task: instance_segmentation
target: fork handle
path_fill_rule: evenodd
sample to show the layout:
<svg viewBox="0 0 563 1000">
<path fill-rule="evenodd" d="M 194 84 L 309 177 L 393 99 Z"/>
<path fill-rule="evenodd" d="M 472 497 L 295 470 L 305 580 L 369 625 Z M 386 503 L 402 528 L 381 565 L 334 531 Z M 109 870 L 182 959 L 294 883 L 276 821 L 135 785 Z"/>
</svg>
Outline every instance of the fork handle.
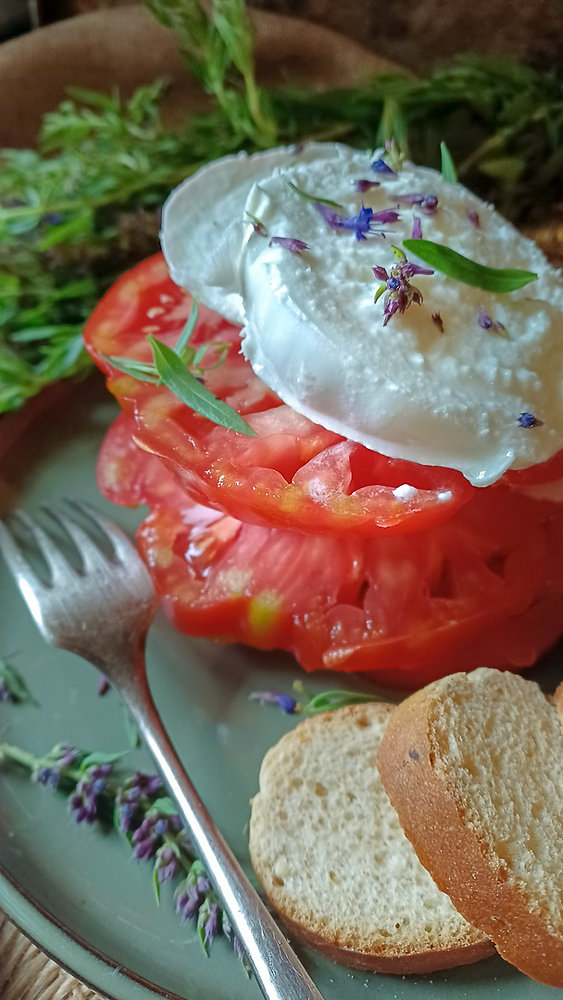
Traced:
<svg viewBox="0 0 563 1000">
<path fill-rule="evenodd" d="M 121 693 L 135 719 L 141 734 L 190 833 L 198 854 L 202 861 L 245 951 L 260 989 L 267 1000 L 323 1000 L 322 996 L 256 892 L 214 823 L 185 770 L 164 727 L 153 700 L 144 671 L 138 670 L 134 684 L 120 683 Z"/>
</svg>

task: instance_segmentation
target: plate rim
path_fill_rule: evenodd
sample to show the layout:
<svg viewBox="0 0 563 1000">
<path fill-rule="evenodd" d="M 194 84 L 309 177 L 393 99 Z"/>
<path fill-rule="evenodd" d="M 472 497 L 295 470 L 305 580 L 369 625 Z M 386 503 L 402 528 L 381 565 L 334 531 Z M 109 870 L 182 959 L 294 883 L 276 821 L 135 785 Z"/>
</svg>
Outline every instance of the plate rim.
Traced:
<svg viewBox="0 0 563 1000">
<path fill-rule="evenodd" d="M 56 953 L 44 944 L 45 936 L 54 931 L 61 944 L 68 945 L 75 954 L 74 960 L 85 958 L 94 963 L 94 971 L 98 969 L 113 977 L 117 974 L 124 977 L 125 981 L 146 991 L 147 998 L 154 997 L 164 1000 L 191 1000 L 163 988 L 141 976 L 101 951 L 74 932 L 50 910 L 24 889 L 18 881 L 11 876 L 4 865 L 0 864 L 0 902 L 3 913 L 26 938 L 32 942 L 37 949 L 60 968 L 71 975 L 80 983 L 107 1000 L 129 1000 L 129 996 L 121 991 L 108 993 L 105 986 L 84 975 L 74 961 L 61 957 L 60 948 Z M 24 926 L 18 914 L 18 905 L 23 902 L 27 912 Z"/>
</svg>

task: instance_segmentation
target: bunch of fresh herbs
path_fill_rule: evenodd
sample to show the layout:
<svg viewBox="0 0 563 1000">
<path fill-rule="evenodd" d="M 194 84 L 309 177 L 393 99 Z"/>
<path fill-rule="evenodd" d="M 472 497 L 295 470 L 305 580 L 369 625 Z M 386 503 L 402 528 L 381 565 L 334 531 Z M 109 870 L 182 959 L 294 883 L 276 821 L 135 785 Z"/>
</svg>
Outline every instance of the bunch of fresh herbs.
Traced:
<svg viewBox="0 0 563 1000">
<path fill-rule="evenodd" d="M 127 102 L 114 95 L 74 89 L 58 109 L 46 115 L 35 150 L 4 150 L 0 155 L 0 412 L 14 409 L 51 382 L 86 370 L 89 365 L 81 340 L 82 326 L 97 300 L 120 272 L 157 248 L 159 208 L 169 189 L 207 161 L 243 148 L 250 150 L 311 139 L 339 139 L 360 147 L 375 147 L 389 137 L 418 162 L 438 167 L 440 140 L 446 140 L 461 179 L 517 222 L 541 216 L 557 198 L 563 159 L 563 84 L 555 70 L 536 70 L 518 63 L 466 56 L 422 79 L 388 73 L 353 89 L 320 94 L 292 88 L 266 93 L 255 84 L 252 35 L 243 0 L 215 0 L 209 8 L 194 0 L 145 0 L 156 17 L 174 30 L 189 68 L 214 100 L 207 115 L 193 115 L 184 127 L 172 131 L 164 125 L 159 107 L 167 85 L 162 80 L 141 88 Z"/>
</svg>

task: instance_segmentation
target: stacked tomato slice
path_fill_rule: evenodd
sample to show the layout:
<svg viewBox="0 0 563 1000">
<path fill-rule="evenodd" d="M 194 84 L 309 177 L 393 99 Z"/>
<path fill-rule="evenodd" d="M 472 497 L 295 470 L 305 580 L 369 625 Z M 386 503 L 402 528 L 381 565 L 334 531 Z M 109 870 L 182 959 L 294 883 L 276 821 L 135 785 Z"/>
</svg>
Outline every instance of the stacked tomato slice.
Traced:
<svg viewBox="0 0 563 1000">
<path fill-rule="evenodd" d="M 528 665 L 560 635 L 563 616 L 563 505 L 527 497 L 519 488 L 519 473 L 488 489 L 475 489 L 456 471 L 389 459 L 328 431 L 289 408 L 258 379 L 240 353 L 239 330 L 202 306 L 192 340 L 194 347 L 210 343 L 203 360 L 205 386 L 241 414 L 257 434 L 251 438 L 215 425 L 182 404 L 167 388 L 121 375 L 106 358 L 111 355 L 150 361 L 149 332 L 173 346 L 191 309 L 191 298 L 170 281 L 162 256 L 148 259 L 117 282 L 96 309 L 85 331 L 86 344 L 124 411 L 108 434 L 99 458 L 100 490 L 118 504 L 148 504 L 152 511 L 139 530 L 139 547 L 149 566 L 166 611 L 179 630 L 226 641 L 241 640 L 263 649 L 282 648 L 291 651 L 305 668 L 377 672 L 382 681 L 413 687 L 446 673 L 483 664 L 516 670 Z M 561 458 L 522 474 L 521 484 L 547 481 L 563 475 Z"/>
</svg>

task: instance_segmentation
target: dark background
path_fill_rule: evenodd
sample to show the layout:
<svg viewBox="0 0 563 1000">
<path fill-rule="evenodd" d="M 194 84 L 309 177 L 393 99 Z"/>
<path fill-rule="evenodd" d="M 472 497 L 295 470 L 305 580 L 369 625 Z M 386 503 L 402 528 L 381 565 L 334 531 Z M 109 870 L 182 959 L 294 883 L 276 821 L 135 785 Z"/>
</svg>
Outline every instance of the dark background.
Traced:
<svg viewBox="0 0 563 1000">
<path fill-rule="evenodd" d="M 457 53 L 467 51 L 516 56 L 536 66 L 557 65 L 563 69 L 563 0 L 248 0 L 251 7 L 302 18 L 325 25 L 353 38 L 375 51 L 414 69 L 424 70 Z M 33 26 L 91 10 L 121 5 L 132 0 L 0 0 L 0 37 L 8 37 Z"/>
</svg>

